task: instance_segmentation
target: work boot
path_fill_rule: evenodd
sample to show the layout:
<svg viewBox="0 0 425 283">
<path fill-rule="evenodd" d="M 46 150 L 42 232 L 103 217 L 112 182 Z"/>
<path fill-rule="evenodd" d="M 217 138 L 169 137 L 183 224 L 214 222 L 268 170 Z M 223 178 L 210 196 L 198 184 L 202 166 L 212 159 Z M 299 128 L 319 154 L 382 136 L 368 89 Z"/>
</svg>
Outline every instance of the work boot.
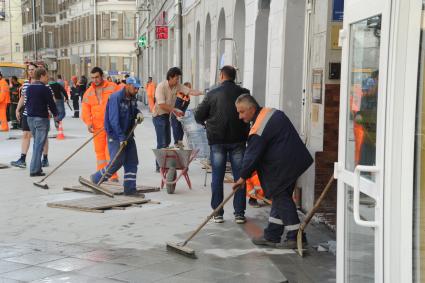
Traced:
<svg viewBox="0 0 425 283">
<path fill-rule="evenodd" d="M 224 221 L 223 216 L 217 215 L 219 216 L 213 216 L 213 221 L 216 223 L 223 223 Z"/>
<path fill-rule="evenodd" d="M 248 204 L 252 207 L 255 208 L 259 208 L 260 206 L 257 200 L 258 199 L 253 198 L 249 198 Z"/>
<path fill-rule="evenodd" d="M 273 242 L 268 240 L 263 237 L 265 236 L 262 236 L 258 238 L 254 238 L 251 240 L 255 245 L 264 246 L 276 248 L 280 248 L 281 246 L 282 245 L 278 242 Z"/>
<path fill-rule="evenodd" d="M 22 160 L 21 158 L 16 161 L 12 161 L 10 164 L 15 167 L 24 168 L 26 168 L 26 164 L 25 160 Z"/>
<path fill-rule="evenodd" d="M 34 177 L 45 176 L 46 174 L 44 172 L 40 171 L 41 172 L 34 173 L 30 173 L 30 177 Z"/>
<path fill-rule="evenodd" d="M 41 164 L 42 162 L 42 167 L 48 167 L 49 166 L 49 162 L 47 157 L 45 158 L 43 158 Z"/>
<path fill-rule="evenodd" d="M 145 194 L 143 194 L 143 193 L 136 190 L 131 191 L 127 191 L 127 193 L 124 189 L 124 195 L 126 196 L 137 197 L 141 198 L 145 198 Z"/>
</svg>

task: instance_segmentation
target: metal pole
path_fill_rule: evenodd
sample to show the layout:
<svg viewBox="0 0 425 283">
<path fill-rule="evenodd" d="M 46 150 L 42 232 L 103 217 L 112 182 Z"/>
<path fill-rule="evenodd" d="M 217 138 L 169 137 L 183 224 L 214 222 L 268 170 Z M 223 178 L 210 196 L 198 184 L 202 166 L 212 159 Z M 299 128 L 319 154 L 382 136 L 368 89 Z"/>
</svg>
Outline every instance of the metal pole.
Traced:
<svg viewBox="0 0 425 283">
<path fill-rule="evenodd" d="M 36 17 L 35 4 L 35 0 L 32 0 L 32 11 L 33 29 L 33 36 L 34 54 L 34 59 L 36 62 L 38 57 L 37 50 L 36 33 Z"/>
<path fill-rule="evenodd" d="M 9 20 L 10 36 L 10 61 L 13 62 L 13 42 L 12 38 L 13 40 L 12 33 L 12 20 L 11 5 L 11 1 L 9 0 Z"/>
<path fill-rule="evenodd" d="M 139 68 L 140 49 L 138 41 L 140 36 L 139 34 L 140 16 L 140 5 L 139 1 L 141 0 L 137 0 L 136 3 L 137 12 L 136 17 L 136 28 L 137 26 L 136 33 L 136 46 L 138 53 L 137 51 L 136 58 L 137 62 L 136 67 L 137 78 L 140 78 L 140 66 Z"/>
<path fill-rule="evenodd" d="M 150 29 L 149 31 L 150 25 L 150 8 L 148 8 L 148 14 L 147 31 L 147 60 L 148 64 L 147 65 L 147 69 L 148 77 L 151 76 L 152 76 L 150 69 L 150 47 L 151 49 L 150 40 Z M 148 0 L 148 4 L 149 6 L 149 2 Z"/>
<path fill-rule="evenodd" d="M 94 18 L 94 53 L 94 66 L 97 66 L 97 1 L 95 0 L 93 0 L 94 2 L 93 8 Z"/>
<path fill-rule="evenodd" d="M 175 7 L 177 23 L 176 36 L 177 41 L 176 44 L 176 64 L 183 72 L 183 51 L 182 40 L 183 36 L 182 25 L 182 17 L 181 0 L 175 0 Z"/>
</svg>

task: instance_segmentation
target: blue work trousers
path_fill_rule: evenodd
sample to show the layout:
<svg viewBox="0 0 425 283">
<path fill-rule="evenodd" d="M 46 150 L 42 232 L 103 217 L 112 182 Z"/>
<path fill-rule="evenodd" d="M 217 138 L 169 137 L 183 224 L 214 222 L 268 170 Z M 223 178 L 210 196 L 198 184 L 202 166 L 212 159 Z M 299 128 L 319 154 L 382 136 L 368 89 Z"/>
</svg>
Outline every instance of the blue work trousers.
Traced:
<svg viewBox="0 0 425 283">
<path fill-rule="evenodd" d="M 104 173 L 108 170 L 108 172 L 105 176 L 105 180 L 109 179 L 110 177 L 122 167 L 124 167 L 124 194 L 131 194 L 136 192 L 136 181 L 138 161 L 137 149 L 135 143 L 134 138 L 130 138 L 127 143 L 127 144 L 119 156 L 112 165 L 110 163 L 104 168 L 98 171 L 92 175 L 92 182 L 98 183 Z M 120 146 L 120 142 L 108 137 L 108 148 L 110 155 L 111 162 L 115 158 Z M 111 167 L 110 169 L 107 168 Z"/>
<path fill-rule="evenodd" d="M 65 109 L 65 104 L 63 99 L 57 99 L 55 102 L 58 113 L 57 121 L 62 121 L 66 114 Z"/>
<path fill-rule="evenodd" d="M 240 168 L 242 164 L 243 157 L 245 150 L 245 143 L 236 143 L 232 144 L 215 144 L 210 146 L 211 152 L 212 180 L 211 186 L 212 192 L 211 207 L 214 209 L 218 207 L 223 200 L 223 184 L 226 167 L 227 158 L 229 155 L 233 176 L 235 181 L 239 179 L 240 175 Z M 236 192 L 233 199 L 234 213 L 236 215 L 244 215 L 246 207 L 246 188 L 244 187 Z M 216 214 L 221 216 L 225 213 L 223 209 Z"/>
<path fill-rule="evenodd" d="M 34 139 L 33 148 L 33 152 L 31 160 L 30 169 L 30 173 L 33 174 L 42 172 L 41 158 L 45 142 L 48 136 L 49 126 L 50 128 L 50 122 L 48 118 L 34 117 L 27 117 L 27 122 L 31 132 Z"/>
<path fill-rule="evenodd" d="M 269 217 L 269 222 L 267 227 L 264 231 L 264 238 L 272 242 L 279 243 L 281 242 L 281 238 L 286 226 L 287 234 L 286 238 L 289 240 L 296 240 L 298 230 L 300 225 L 300 221 L 297 212 L 296 206 L 294 202 L 292 197 L 295 186 L 295 182 L 278 194 L 273 196 L 271 209 Z"/>
<path fill-rule="evenodd" d="M 157 149 L 163 148 L 167 148 L 170 145 L 171 141 L 170 119 L 170 114 L 162 114 L 164 115 L 159 115 L 155 117 L 152 118 L 155 129 L 157 140 Z M 156 163 L 156 169 L 159 170 L 159 166 L 157 162 Z"/>
<path fill-rule="evenodd" d="M 174 143 L 175 144 L 179 143 L 178 142 L 183 140 L 184 133 L 182 125 L 180 121 L 179 122 L 175 116 L 176 115 L 171 115 L 171 124 L 173 133 Z M 178 97 L 176 100 L 175 107 L 176 108 L 182 111 L 185 113 L 188 107 L 190 101 L 186 101 Z"/>
</svg>

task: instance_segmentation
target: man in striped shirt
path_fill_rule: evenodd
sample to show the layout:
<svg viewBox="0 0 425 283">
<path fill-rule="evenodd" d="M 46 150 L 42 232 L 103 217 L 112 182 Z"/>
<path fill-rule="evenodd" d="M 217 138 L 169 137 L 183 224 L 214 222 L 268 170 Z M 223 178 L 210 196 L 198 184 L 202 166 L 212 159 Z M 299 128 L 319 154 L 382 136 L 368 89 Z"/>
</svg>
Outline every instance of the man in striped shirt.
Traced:
<svg viewBox="0 0 425 283">
<path fill-rule="evenodd" d="M 25 108 L 27 98 L 26 95 L 26 91 L 31 82 L 34 78 L 35 71 L 38 67 L 35 63 L 30 63 L 27 67 L 28 80 L 25 81 L 23 85 L 21 90 L 21 94 L 16 111 L 16 116 L 21 125 L 23 133 L 21 147 L 21 155 L 19 159 L 11 162 L 12 167 L 13 166 L 22 168 L 26 168 L 26 156 L 29 149 L 31 139 L 32 135 L 27 121 L 27 112 Z M 43 151 L 43 155 L 42 166 L 45 167 L 49 166 L 48 157 L 48 138 L 46 140 Z"/>
</svg>

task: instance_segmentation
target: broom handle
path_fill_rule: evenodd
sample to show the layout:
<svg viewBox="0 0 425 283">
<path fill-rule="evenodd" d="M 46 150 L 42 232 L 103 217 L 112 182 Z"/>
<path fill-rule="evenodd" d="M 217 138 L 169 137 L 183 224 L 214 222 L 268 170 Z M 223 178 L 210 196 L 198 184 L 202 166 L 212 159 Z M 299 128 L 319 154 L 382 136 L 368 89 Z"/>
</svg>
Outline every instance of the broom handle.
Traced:
<svg viewBox="0 0 425 283">
<path fill-rule="evenodd" d="M 101 177 L 97 184 L 97 186 L 101 185 L 104 180 L 105 176 L 109 173 L 109 171 L 112 166 L 116 161 L 119 156 L 125 147 L 126 145 L 125 143 L 121 145 L 118 151 L 111 162 L 110 161 L 109 165 L 105 171 L 105 172 Z M 125 140 L 127 143 L 137 126 L 137 123 L 136 121 L 133 127 L 127 136 L 126 140 Z"/>
<path fill-rule="evenodd" d="M 84 147 L 92 140 L 103 131 L 103 128 L 102 128 L 95 133 L 94 133 L 92 137 L 90 138 L 85 142 L 77 149 L 71 154 L 63 161 L 57 166 L 48 174 L 42 179 L 38 182 L 40 183 L 47 179 L 50 176 L 56 171 L 64 164 L 70 159 Z"/>
<path fill-rule="evenodd" d="M 213 211 L 202 224 L 200 224 L 198 228 L 183 242 L 182 246 L 184 246 L 201 230 L 209 221 L 218 211 L 222 209 L 227 202 L 233 197 L 237 190 L 238 190 L 243 186 L 239 186 L 230 193 L 217 208 L 213 210 Z"/>
<path fill-rule="evenodd" d="M 327 193 L 331 188 L 331 186 L 334 180 L 334 176 L 332 175 L 329 180 L 325 188 L 322 192 L 319 198 L 316 202 L 314 206 L 308 214 L 303 222 L 300 226 L 299 230 L 303 231 L 308 224 L 315 213 L 318 209 L 321 203 L 325 197 Z"/>
</svg>

